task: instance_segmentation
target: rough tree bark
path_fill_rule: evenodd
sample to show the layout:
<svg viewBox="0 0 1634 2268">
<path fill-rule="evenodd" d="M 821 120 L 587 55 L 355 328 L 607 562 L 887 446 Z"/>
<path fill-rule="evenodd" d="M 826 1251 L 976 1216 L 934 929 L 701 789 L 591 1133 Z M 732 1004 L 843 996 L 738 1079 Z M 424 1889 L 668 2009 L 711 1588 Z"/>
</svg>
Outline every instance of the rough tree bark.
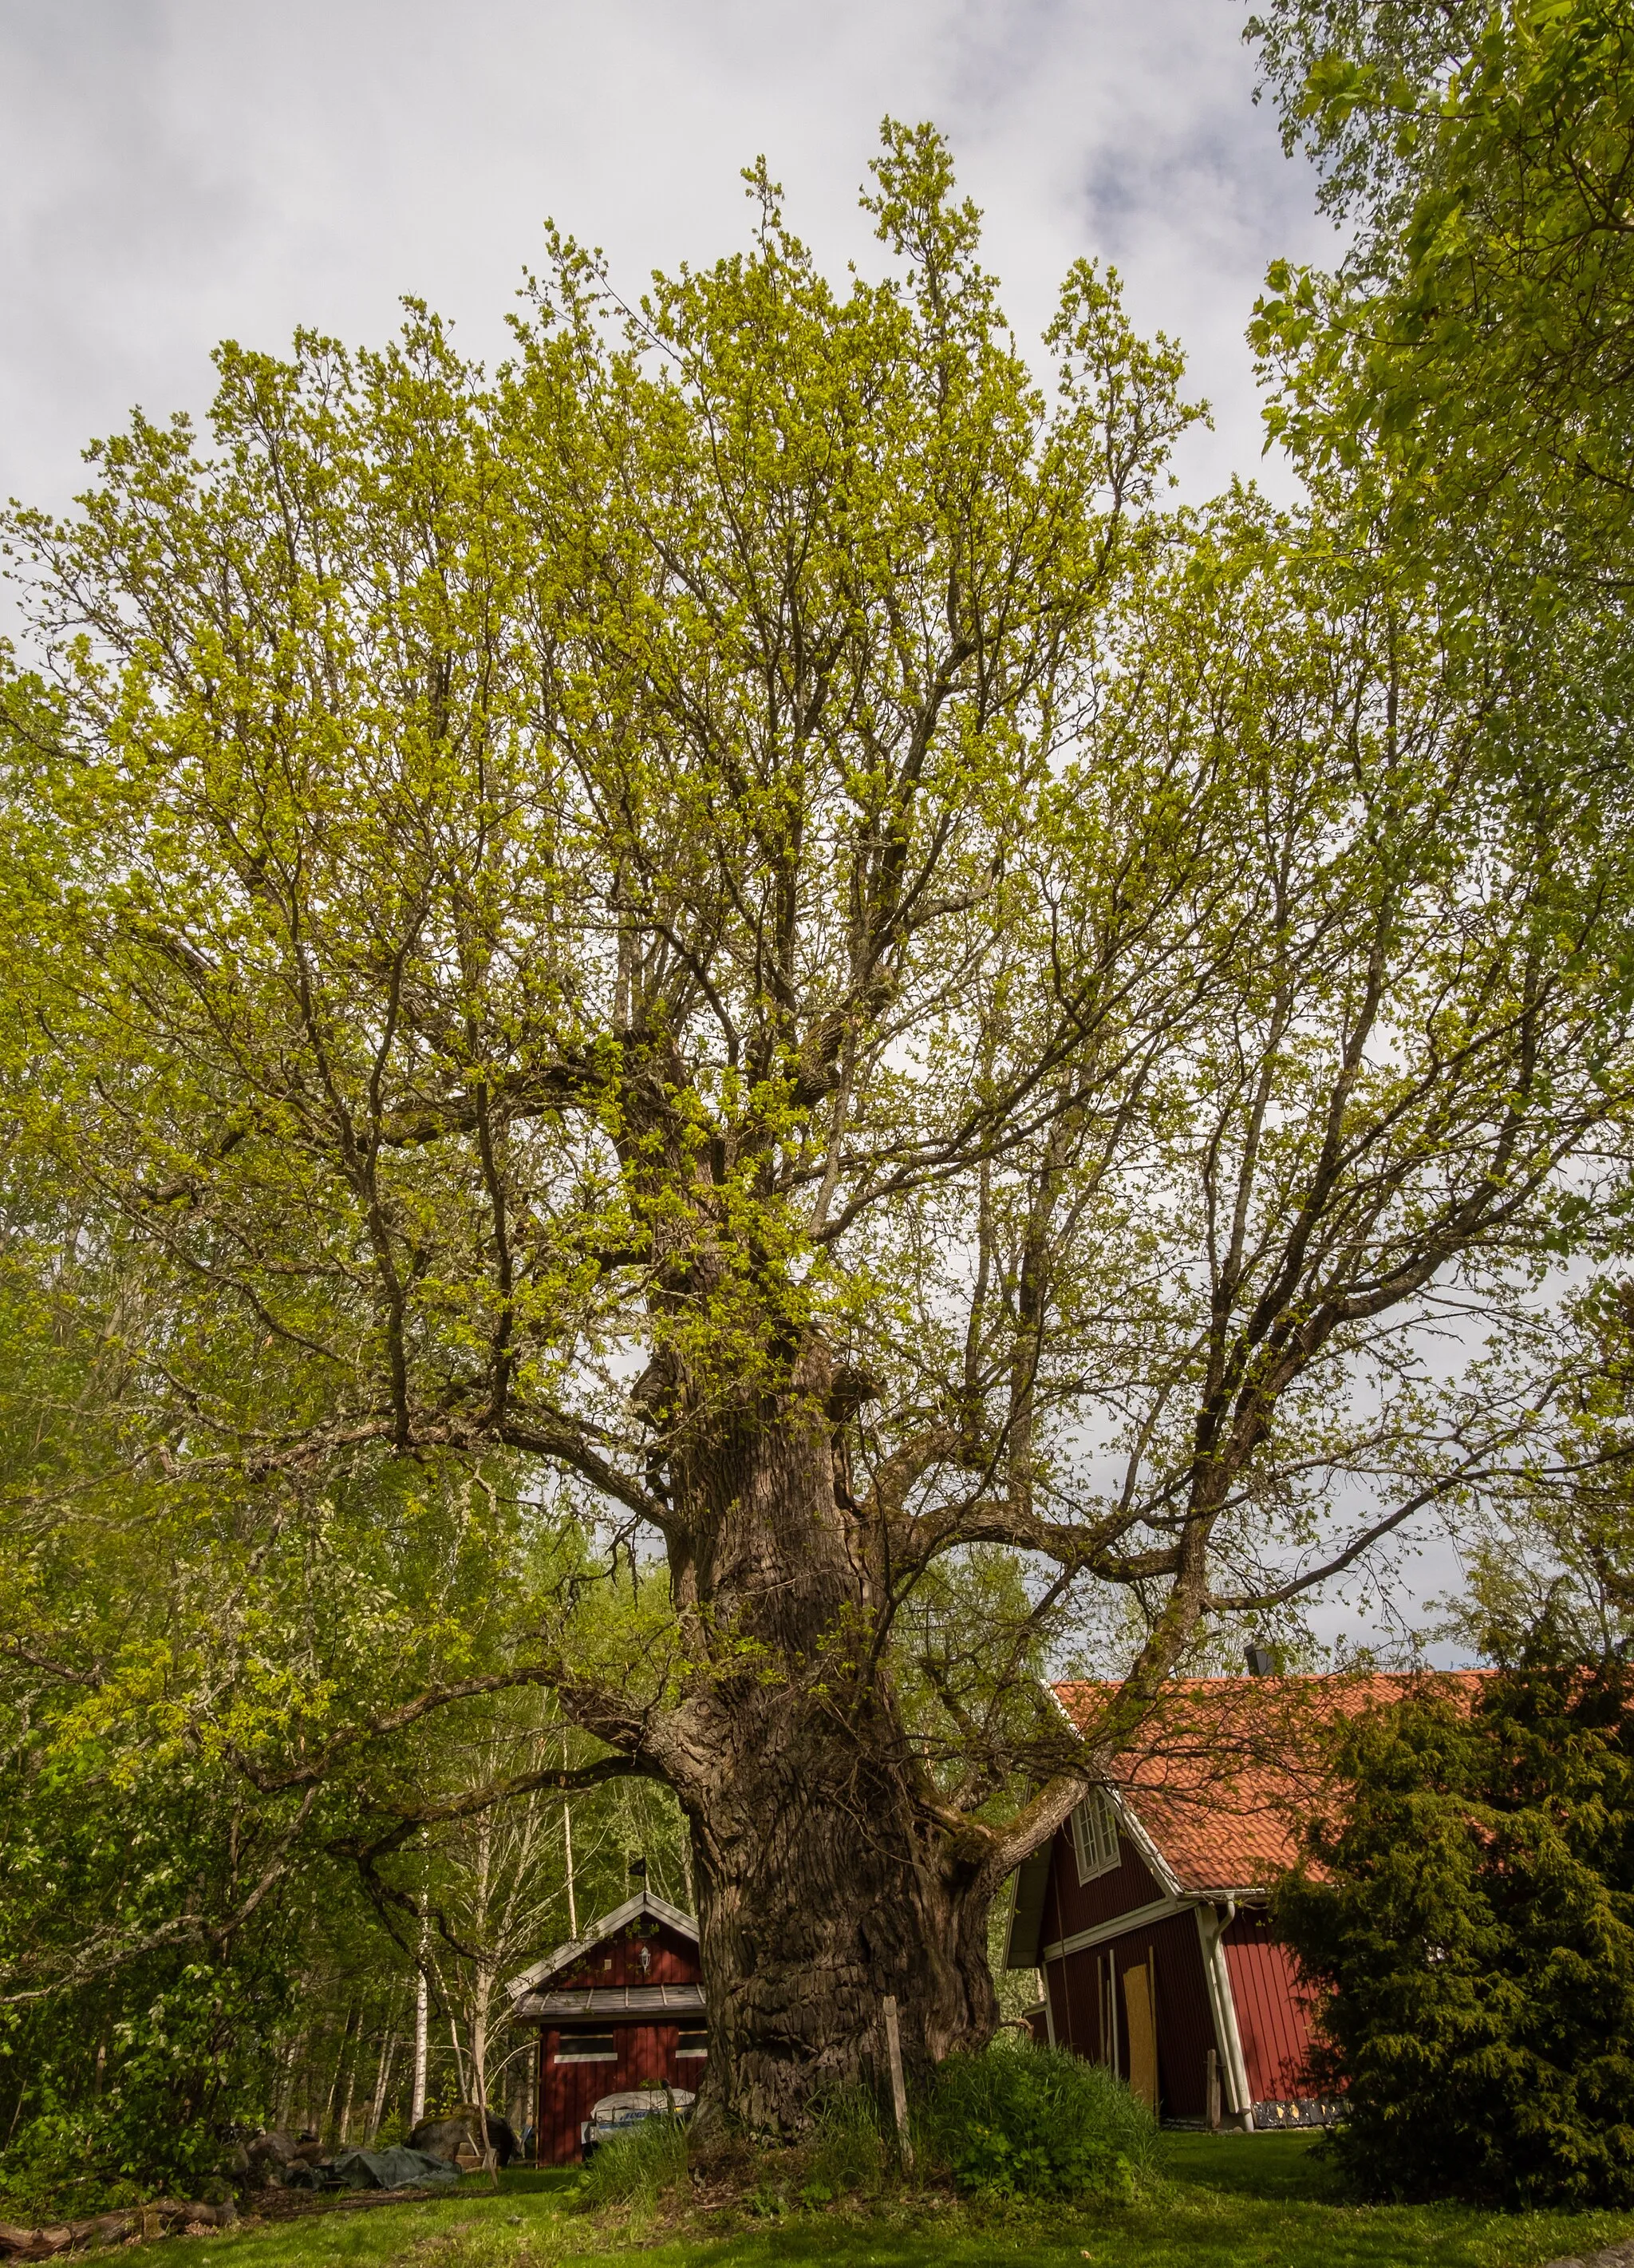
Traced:
<svg viewBox="0 0 1634 2268">
<path fill-rule="evenodd" d="M 683 1471 L 696 1542 L 675 1569 L 678 1604 L 695 1625 L 728 1608 L 732 1635 L 753 1646 L 743 1674 L 716 1675 L 684 1710 L 671 1757 L 692 1831 L 703 1958 L 711 1985 L 711 2092 L 729 2093 L 732 2110 L 756 2125 L 786 2125 L 800 2113 L 815 2081 L 851 2080 L 879 2059 L 880 1999 L 897 1994 L 911 2060 L 924 2063 L 990 2036 L 998 2012 L 988 1970 L 980 1870 L 949 1850 L 944 1824 L 930 1816 L 884 1673 L 871 1657 L 870 1613 L 879 1603 L 863 1541 L 835 1499 L 829 1362 L 820 1341 L 806 1347 L 779 1410 L 749 1409 L 700 1470 Z"/>
<path fill-rule="evenodd" d="M 682 1799 L 692 1829 L 711 2046 L 704 2096 L 757 2129 L 794 2129 L 808 2115 L 813 2094 L 828 2084 L 884 2075 L 881 1999 L 894 1992 L 902 2016 L 904 2059 L 921 2072 L 956 2048 L 978 2046 L 992 2036 L 999 2012 L 987 1962 L 986 1923 L 990 1891 L 925 1811 L 888 1742 L 865 1750 L 841 1726 L 818 1724 L 794 1689 L 722 1694 L 697 1712 L 713 1748 L 708 1778 L 688 1779 Z M 888 1715 L 891 1697 L 876 1686 L 865 1705 Z"/>
<path fill-rule="evenodd" d="M 847 1503 L 839 1437 L 856 1410 L 856 1382 L 836 1370 L 821 1332 L 806 1334 L 781 1390 L 763 1390 L 688 1427 L 673 1387 L 661 1411 L 687 1445 L 673 1456 L 670 1558 L 673 1588 L 693 1671 L 681 1705 L 634 1727 L 596 1702 L 580 1704 L 586 1727 L 631 1748 L 674 1789 L 689 1824 L 710 2034 L 703 2105 L 761 2131 L 798 2131 L 827 2086 L 884 2078 L 881 2001 L 897 1997 L 906 2064 L 920 2075 L 953 2050 L 985 2044 L 999 2020 L 986 1948 L 989 1906 L 1011 1863 L 1053 1829 L 1078 1791 L 1062 1780 L 1005 1837 L 956 1815 L 941 1798 L 909 1740 L 878 1640 L 886 1584 L 878 1528 Z"/>
</svg>

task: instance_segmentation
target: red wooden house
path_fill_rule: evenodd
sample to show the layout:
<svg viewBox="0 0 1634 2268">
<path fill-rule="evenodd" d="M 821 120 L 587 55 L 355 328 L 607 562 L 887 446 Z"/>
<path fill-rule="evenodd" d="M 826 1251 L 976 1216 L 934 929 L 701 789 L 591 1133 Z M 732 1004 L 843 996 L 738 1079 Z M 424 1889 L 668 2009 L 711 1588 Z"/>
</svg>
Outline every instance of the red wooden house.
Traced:
<svg viewBox="0 0 1634 2268">
<path fill-rule="evenodd" d="M 1324 2123 L 1333 2107 L 1314 2098 L 1302 2070 L 1310 2040 L 1309 2010 L 1291 1957 L 1269 1928 L 1267 1884 L 1295 1855 L 1298 1823 L 1325 1801 L 1321 1742 L 1314 1735 L 1325 1720 L 1400 1697 L 1402 1679 L 1253 1677 L 1174 1682 L 1113 1785 L 1093 1790 L 1063 1828 L 1014 1876 L 1005 1965 L 1041 1970 L 1046 1987 L 1042 2024 L 1051 2043 L 1115 2068 L 1167 2118 L 1260 2128 Z M 1108 1689 L 1071 1683 L 1055 1688 L 1057 1701 L 1079 1730 L 1089 1727 Z"/>
<path fill-rule="evenodd" d="M 580 2156 L 580 2128 L 600 2097 L 654 2084 L 696 2091 L 707 2053 L 696 1925 L 644 1887 L 636 1896 L 511 1982 L 512 2021 L 538 2028 L 536 2111 L 537 2160 L 541 2165 L 571 2162 Z"/>
</svg>

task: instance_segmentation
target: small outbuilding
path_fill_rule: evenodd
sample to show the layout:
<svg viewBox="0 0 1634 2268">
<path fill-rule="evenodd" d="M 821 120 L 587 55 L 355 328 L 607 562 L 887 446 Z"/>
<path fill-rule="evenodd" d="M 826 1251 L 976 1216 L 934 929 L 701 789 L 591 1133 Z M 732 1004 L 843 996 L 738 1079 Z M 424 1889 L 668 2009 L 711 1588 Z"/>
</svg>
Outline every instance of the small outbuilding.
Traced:
<svg viewBox="0 0 1634 2268">
<path fill-rule="evenodd" d="M 1173 1681 L 1113 1784 L 1093 1789 L 1060 1830 L 1013 1877 L 1005 1965 L 1041 1970 L 1046 1991 L 1038 2029 L 1054 2043 L 1114 2069 L 1166 2119 L 1262 2130 L 1327 2123 L 1336 2107 L 1314 2095 L 1305 2071 L 1312 2029 L 1310 2005 L 1290 1952 L 1277 1941 L 1267 1912 L 1269 1883 L 1295 1856 L 1299 1824 L 1329 1801 L 1322 1730 L 1336 1718 L 1401 1697 L 1402 1679 L 1255 1677 Z M 1108 1690 L 1071 1683 L 1054 1688 L 1056 1701 L 1079 1731 L 1089 1731 Z"/>
<path fill-rule="evenodd" d="M 696 2092 L 708 2054 L 696 1924 L 643 1887 L 636 1896 L 510 1982 L 512 2022 L 538 2029 L 534 2125 L 539 2164 L 572 2163 L 580 2155 L 580 2131 L 594 2103 L 608 2095 L 660 2086 Z"/>
</svg>

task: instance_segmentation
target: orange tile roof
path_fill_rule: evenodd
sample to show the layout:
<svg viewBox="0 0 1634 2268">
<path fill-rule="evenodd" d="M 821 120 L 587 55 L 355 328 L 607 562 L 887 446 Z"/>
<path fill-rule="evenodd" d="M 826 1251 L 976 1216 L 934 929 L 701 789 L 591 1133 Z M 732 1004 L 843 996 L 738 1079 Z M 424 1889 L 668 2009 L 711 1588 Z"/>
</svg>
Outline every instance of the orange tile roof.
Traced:
<svg viewBox="0 0 1634 2268">
<path fill-rule="evenodd" d="M 1295 1859 L 1300 1824 L 1326 1808 L 1330 1783 L 1328 1736 L 1337 1719 L 1395 1701 L 1415 1684 L 1429 1681 L 1471 1697 L 1488 1672 L 1465 1671 L 1415 1677 L 1395 1675 L 1216 1678 L 1168 1681 L 1156 1706 L 1108 1771 L 1108 1779 L 1183 1893 L 1257 1889 Z M 1116 1684 L 1081 1682 L 1058 1684 L 1052 1690 L 1064 1712 L 1080 1733 L 1092 1735 L 1096 1719 L 1121 1690 Z"/>
</svg>

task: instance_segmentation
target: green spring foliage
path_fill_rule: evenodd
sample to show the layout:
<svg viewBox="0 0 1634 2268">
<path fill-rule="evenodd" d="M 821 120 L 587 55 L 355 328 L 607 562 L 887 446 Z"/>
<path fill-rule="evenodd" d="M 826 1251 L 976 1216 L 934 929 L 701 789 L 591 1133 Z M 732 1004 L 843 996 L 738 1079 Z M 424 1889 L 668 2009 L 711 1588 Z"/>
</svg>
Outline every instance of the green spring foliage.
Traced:
<svg viewBox="0 0 1634 2268">
<path fill-rule="evenodd" d="M 401 1931 L 457 1867 L 456 1822 L 600 1774 L 679 1771 L 664 1714 L 732 1679 L 784 1675 L 729 1587 L 678 1618 L 628 1538 L 666 1535 L 681 1596 L 715 1558 L 707 1473 L 750 1397 L 784 1392 L 790 1347 L 826 1336 L 868 1397 L 832 1413 L 835 1498 L 889 1573 L 894 1703 L 947 1805 L 982 1825 L 1040 1773 L 1040 1649 L 1138 1623 L 1152 1678 L 1208 1639 L 1203 1609 L 1255 1616 L 1315 1584 L 1336 1473 L 1394 1504 L 1448 1502 L 1527 1434 L 1542 1397 L 1475 1371 L 1441 1393 L 1410 1350 L 1448 1285 L 1525 1339 L 1529 1266 L 1607 1249 L 1634 1091 L 1626 612 L 1628 11 L 1539 0 L 1399 48 L 1415 129 L 1382 177 L 1380 228 L 1410 231 L 1348 281 L 1284 275 L 1259 316 L 1277 429 L 1314 473 L 1310 509 L 1279 516 L 1243 490 L 1196 516 L 1162 509 L 1166 454 L 1195 416 L 1173 343 L 1134 335 L 1110 272 L 1068 276 L 1040 384 L 1010 335 L 939 136 L 889 124 L 867 201 L 894 265 L 836 292 L 784 223 L 762 167 L 752 247 L 621 308 L 595 261 L 556 238 L 502 371 L 468 364 L 423 306 L 374 354 L 302 333 L 287 361 L 226 345 L 208 433 L 142 419 L 100 447 L 77 515 L 5 522 L 33 581 L 36 674 L 0 653 L 0 1087 L 7 1138 L 0 1286 L 0 1996 L 14 2014 L 0 2109 L 36 2169 L 93 2119 L 111 2169 L 174 2178 L 270 2103 L 269 2045 L 303 1961 L 291 1911 L 351 1866 Z M 1270 76 L 1320 127 L 1395 120 L 1399 90 L 1366 71 L 1422 8 L 1284 0 L 1261 25 Z M 972 2189 L 1078 2183 L 1048 2065 L 979 2061 L 932 2102 Z M 824 1706 L 857 1654 L 843 1613 L 820 1631 Z M 1081 1462 L 1092 1439 L 1129 1452 L 1128 1484 L 1100 1496 Z M 315 2098 L 346 2099 L 349 2007 Z M 1557 261 L 1512 221 L 1542 211 L 1566 231 Z M 1020 1567 L 1071 1570 L 1039 1604 Z"/>
<path fill-rule="evenodd" d="M 1548 585 L 1589 586 L 1608 599 L 1627 571 L 1628 496 L 1634 447 L 1627 360 L 1634 328 L 1634 242 L 1626 218 L 1634 175 L 1634 14 L 1623 0 L 1506 0 L 1494 7 L 1402 5 L 1402 0 L 1274 0 L 1248 26 L 1283 115 L 1286 145 L 1304 144 L 1324 175 L 1323 202 L 1350 225 L 1351 247 L 1337 276 L 1275 262 L 1253 334 L 1278 386 L 1267 420 L 1307 468 L 1380 466 L 1419 497 L 1426 534 L 1466 543 L 1477 581 L 1505 561 L 1534 578 L 1535 605 Z"/>
</svg>

